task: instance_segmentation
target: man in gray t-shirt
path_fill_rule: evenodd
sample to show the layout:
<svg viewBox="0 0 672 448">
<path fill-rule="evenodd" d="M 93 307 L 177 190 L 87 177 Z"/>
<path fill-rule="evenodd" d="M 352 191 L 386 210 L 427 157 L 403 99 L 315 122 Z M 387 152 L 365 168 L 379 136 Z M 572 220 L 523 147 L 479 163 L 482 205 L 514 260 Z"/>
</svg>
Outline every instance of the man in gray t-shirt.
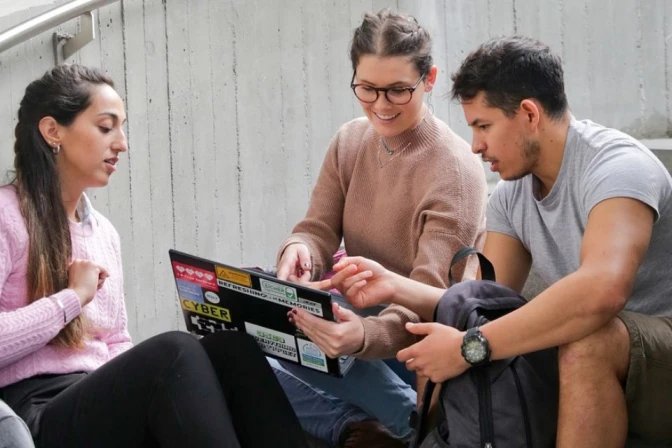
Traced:
<svg viewBox="0 0 672 448">
<path fill-rule="evenodd" d="M 624 309 L 649 315 L 672 316 L 672 271 L 669 264 L 669 257 L 672 252 L 672 178 L 659 159 L 638 141 L 621 132 L 598 125 L 590 121 L 577 121 L 572 117 L 569 124 L 561 166 L 551 190 L 544 198 L 539 196 L 539 179 L 532 174 L 514 181 L 501 181 L 493 192 L 488 203 L 487 231 L 507 235 L 519 241 L 531 257 L 533 266 L 548 286 L 579 270 L 582 241 L 590 213 L 601 202 L 614 198 L 632 198 L 645 204 L 655 213 L 649 246 L 637 272 L 631 294 Z M 620 219 L 617 213 L 613 219 Z"/>
<path fill-rule="evenodd" d="M 453 97 L 460 101 L 473 134 L 472 147 L 503 179 L 490 197 L 487 219 L 488 231 L 484 253 L 494 264 L 498 281 L 520 292 L 532 266 L 550 286 L 524 307 L 479 328 L 482 335 L 490 344 L 493 359 L 501 359 L 550 347 L 559 346 L 560 398 L 557 446 L 580 447 L 623 446 L 628 431 L 656 441 L 672 441 L 672 325 L 672 272 L 667 264 L 672 250 L 672 178 L 660 161 L 633 137 L 588 121 L 578 121 L 571 115 L 565 96 L 561 61 L 546 45 L 528 38 L 515 37 L 490 40 L 467 57 L 453 78 Z M 453 352 L 457 352 L 461 333 L 455 331 L 451 337 L 455 339 Z M 450 375 L 461 373 L 458 367 Z"/>
<path fill-rule="evenodd" d="M 473 148 L 503 179 L 490 198 L 487 220 L 488 233 L 483 251 L 493 264 L 498 282 L 521 292 L 532 265 L 550 286 L 521 308 L 466 333 L 437 323 L 406 325 L 409 331 L 425 339 L 398 353 L 397 359 L 436 382 L 456 377 L 475 365 L 559 346 L 560 400 L 557 447 L 622 447 L 629 432 L 657 442 L 672 442 L 672 267 L 668 264 L 672 250 L 672 178 L 655 156 L 632 137 L 588 121 L 576 121 L 567 107 L 561 61 L 546 45 L 530 38 L 510 37 L 490 40 L 471 53 L 453 76 L 453 97 L 461 102 L 467 122 L 473 130 Z M 355 306 L 370 306 L 387 300 L 411 309 L 427 320 L 432 320 L 433 310 L 444 292 L 393 274 L 368 259 L 354 258 L 340 262 L 333 282 Z"/>
</svg>

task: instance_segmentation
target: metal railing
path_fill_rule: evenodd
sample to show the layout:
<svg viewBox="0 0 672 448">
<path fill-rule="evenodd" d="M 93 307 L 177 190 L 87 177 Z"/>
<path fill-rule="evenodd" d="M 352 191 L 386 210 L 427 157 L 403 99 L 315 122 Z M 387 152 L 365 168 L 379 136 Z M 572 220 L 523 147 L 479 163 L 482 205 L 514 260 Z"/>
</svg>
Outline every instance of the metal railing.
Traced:
<svg viewBox="0 0 672 448">
<path fill-rule="evenodd" d="M 0 33 L 0 53 L 5 51 L 61 24 L 78 17 L 82 16 L 82 32 L 76 36 L 61 36 L 55 35 L 54 42 L 55 53 L 62 46 L 65 59 L 95 38 L 93 15 L 92 11 L 112 3 L 118 2 L 120 0 L 75 0 L 66 4 L 58 6 L 20 24 Z M 57 63 L 60 58 L 56 55 Z M 65 45 L 59 45 L 65 41 Z"/>
</svg>

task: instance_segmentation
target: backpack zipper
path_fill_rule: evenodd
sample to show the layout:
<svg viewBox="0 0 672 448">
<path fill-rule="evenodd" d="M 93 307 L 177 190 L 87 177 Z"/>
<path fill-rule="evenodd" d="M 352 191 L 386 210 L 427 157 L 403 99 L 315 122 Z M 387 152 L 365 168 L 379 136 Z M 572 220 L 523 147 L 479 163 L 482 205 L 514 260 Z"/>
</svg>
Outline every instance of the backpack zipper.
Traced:
<svg viewBox="0 0 672 448">
<path fill-rule="evenodd" d="M 478 387 L 479 403 L 479 418 L 481 438 L 481 443 L 484 448 L 493 448 L 494 430 L 491 397 L 491 387 L 487 370 L 482 368 L 471 369 L 475 376 Z"/>
<path fill-rule="evenodd" d="M 515 362 L 510 365 L 513 374 L 521 406 L 521 411 L 522 411 L 525 430 L 526 442 L 527 448 L 532 448 L 532 444 L 531 431 L 527 406 L 523 388 L 516 369 L 515 366 Z"/>
</svg>

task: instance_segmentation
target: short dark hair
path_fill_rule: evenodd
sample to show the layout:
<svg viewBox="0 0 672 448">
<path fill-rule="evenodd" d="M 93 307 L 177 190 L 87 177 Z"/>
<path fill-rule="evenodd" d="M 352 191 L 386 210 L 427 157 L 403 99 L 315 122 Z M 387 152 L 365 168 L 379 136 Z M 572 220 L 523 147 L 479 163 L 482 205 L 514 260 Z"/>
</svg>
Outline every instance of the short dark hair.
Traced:
<svg viewBox="0 0 672 448">
<path fill-rule="evenodd" d="M 452 75 L 452 98 L 461 101 L 469 101 L 476 97 L 480 92 L 484 92 L 486 102 L 489 106 L 499 108 L 509 117 L 515 115 L 522 100 L 530 97 L 539 101 L 550 118 L 556 120 L 561 119 L 568 108 L 568 104 L 564 88 L 563 70 L 561 60 L 548 46 L 532 38 L 517 36 L 492 39 L 484 43 L 464 60 L 457 72 Z"/>
<path fill-rule="evenodd" d="M 427 75 L 434 62 L 431 55 L 432 43 L 430 34 L 426 29 L 420 26 L 415 18 L 409 15 L 391 12 L 388 8 L 375 13 L 365 13 L 361 25 L 355 29 L 350 50 L 350 55 L 353 71 L 355 71 L 361 57 L 365 55 L 374 55 L 382 57 L 408 56 L 420 75 Z"/>
</svg>

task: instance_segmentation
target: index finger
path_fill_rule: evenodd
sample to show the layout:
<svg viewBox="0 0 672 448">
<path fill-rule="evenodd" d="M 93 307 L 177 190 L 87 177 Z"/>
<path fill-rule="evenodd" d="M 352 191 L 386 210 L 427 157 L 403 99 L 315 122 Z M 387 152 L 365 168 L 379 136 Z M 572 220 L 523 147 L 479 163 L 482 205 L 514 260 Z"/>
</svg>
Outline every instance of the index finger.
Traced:
<svg viewBox="0 0 672 448">
<path fill-rule="evenodd" d="M 397 354 L 397 360 L 403 363 L 411 359 L 414 359 L 417 355 L 417 346 L 423 342 L 419 342 L 411 346 L 399 351 Z"/>
<path fill-rule="evenodd" d="M 316 332 L 323 334 L 331 334 L 334 326 L 337 324 L 318 317 L 302 309 L 294 308 L 292 311 L 294 321 L 298 328 L 304 331 L 306 330 Z"/>
<path fill-rule="evenodd" d="M 347 256 L 342 258 L 331 268 L 335 271 L 339 271 L 346 267 L 352 265 L 356 265 L 357 267 L 360 260 L 361 262 L 362 257 L 358 256 Z"/>
<path fill-rule="evenodd" d="M 99 274 L 99 278 L 105 278 L 109 277 L 109 273 L 108 269 L 102 266 L 98 265 L 99 270 L 100 270 Z"/>
</svg>

